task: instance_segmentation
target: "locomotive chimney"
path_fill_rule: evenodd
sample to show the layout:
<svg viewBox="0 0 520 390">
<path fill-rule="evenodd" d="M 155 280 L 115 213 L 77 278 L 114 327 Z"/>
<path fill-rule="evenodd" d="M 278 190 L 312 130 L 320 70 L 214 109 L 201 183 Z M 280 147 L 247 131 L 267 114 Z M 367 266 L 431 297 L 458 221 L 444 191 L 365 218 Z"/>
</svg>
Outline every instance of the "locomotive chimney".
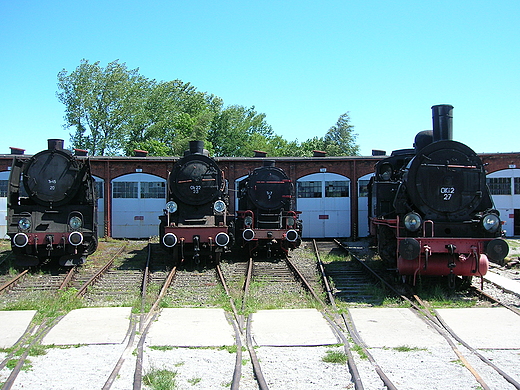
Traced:
<svg viewBox="0 0 520 390">
<path fill-rule="evenodd" d="M 264 160 L 263 165 L 265 167 L 274 167 L 275 165 L 275 161 L 273 160 Z"/>
<path fill-rule="evenodd" d="M 134 157 L 147 157 L 148 153 L 148 151 L 136 149 L 134 149 Z"/>
<path fill-rule="evenodd" d="M 14 147 L 10 147 L 11 151 L 11 154 L 14 155 L 23 155 L 25 151 L 25 149 L 18 148 Z"/>
<path fill-rule="evenodd" d="M 203 154 L 204 150 L 204 141 L 191 141 L 189 142 L 190 154 Z"/>
<path fill-rule="evenodd" d="M 452 122 L 453 118 L 452 114 L 453 106 L 451 105 L 436 105 L 432 107 L 433 133 L 433 140 L 434 142 L 442 140 L 452 140 Z"/>
<path fill-rule="evenodd" d="M 254 152 L 254 154 L 255 152 L 254 157 L 260 158 L 263 158 L 267 156 L 267 152 L 258 150 L 255 150 Z"/>
<path fill-rule="evenodd" d="M 88 152 L 87 150 L 83 149 L 74 148 L 74 155 L 77 156 L 87 156 Z"/>
<path fill-rule="evenodd" d="M 64 140 L 62 139 L 48 139 L 48 150 L 63 150 L 64 144 Z"/>
</svg>

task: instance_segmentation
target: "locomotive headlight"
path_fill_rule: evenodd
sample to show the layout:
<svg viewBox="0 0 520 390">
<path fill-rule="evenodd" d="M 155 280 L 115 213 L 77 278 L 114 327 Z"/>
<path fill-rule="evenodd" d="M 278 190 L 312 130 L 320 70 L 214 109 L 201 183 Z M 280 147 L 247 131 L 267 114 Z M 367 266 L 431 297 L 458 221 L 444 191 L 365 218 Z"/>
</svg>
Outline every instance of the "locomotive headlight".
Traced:
<svg viewBox="0 0 520 390">
<path fill-rule="evenodd" d="M 421 218 L 417 213 L 411 212 L 413 213 L 408 213 L 404 218 L 404 224 L 407 230 L 412 231 L 410 232 L 415 232 L 420 229 L 422 222 Z"/>
<path fill-rule="evenodd" d="M 251 216 L 246 216 L 244 219 L 244 225 L 247 226 L 252 226 L 253 222 L 253 217 Z"/>
<path fill-rule="evenodd" d="M 166 203 L 166 209 L 168 212 L 169 213 L 174 213 L 176 212 L 178 207 L 176 202 L 172 201 L 170 201 Z"/>
<path fill-rule="evenodd" d="M 26 230 L 30 229 L 31 225 L 31 221 L 30 219 L 26 217 L 23 217 L 19 220 L 18 225 L 21 230 Z"/>
<path fill-rule="evenodd" d="M 294 217 L 287 217 L 287 226 L 289 227 L 293 227 L 295 223 L 295 221 Z"/>
<path fill-rule="evenodd" d="M 69 221 L 69 225 L 71 229 L 76 230 L 80 229 L 82 226 L 82 222 L 81 218 L 77 216 L 72 216 Z"/>
<path fill-rule="evenodd" d="M 217 200 L 214 204 L 214 212 L 218 214 L 221 214 L 225 212 L 226 210 L 226 206 L 225 202 L 221 200 Z"/>
<path fill-rule="evenodd" d="M 483 226 L 486 231 L 491 232 L 495 232 L 499 229 L 500 221 L 497 215 L 493 214 L 487 214 L 483 217 L 482 222 Z"/>
</svg>

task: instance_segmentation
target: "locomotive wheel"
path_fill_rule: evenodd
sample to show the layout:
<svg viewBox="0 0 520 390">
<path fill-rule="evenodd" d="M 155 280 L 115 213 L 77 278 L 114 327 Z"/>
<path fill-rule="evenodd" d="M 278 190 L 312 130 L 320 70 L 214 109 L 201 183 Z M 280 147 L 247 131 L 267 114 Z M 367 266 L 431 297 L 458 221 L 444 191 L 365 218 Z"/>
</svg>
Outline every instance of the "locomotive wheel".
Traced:
<svg viewBox="0 0 520 390">
<path fill-rule="evenodd" d="M 379 226 L 377 235 L 378 247 L 378 251 L 379 255 L 388 267 L 392 268 L 396 268 L 397 266 L 396 251 L 397 253 L 397 241 L 394 233 L 392 229 L 386 226 Z"/>
<path fill-rule="evenodd" d="M 461 291 L 466 290 L 471 287 L 472 281 L 472 276 L 462 276 L 461 278 L 457 278 L 455 289 L 458 291 Z"/>
</svg>

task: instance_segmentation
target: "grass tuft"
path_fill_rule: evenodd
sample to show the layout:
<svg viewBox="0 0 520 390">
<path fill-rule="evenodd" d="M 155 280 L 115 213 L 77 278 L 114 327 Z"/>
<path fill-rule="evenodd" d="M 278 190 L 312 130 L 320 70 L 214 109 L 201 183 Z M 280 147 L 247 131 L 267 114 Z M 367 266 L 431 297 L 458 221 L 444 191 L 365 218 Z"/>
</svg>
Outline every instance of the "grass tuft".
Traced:
<svg viewBox="0 0 520 390">
<path fill-rule="evenodd" d="M 346 364 L 348 358 L 345 352 L 334 350 L 327 350 L 325 355 L 322 359 L 322 361 L 327 363 L 342 364 Z"/>
<path fill-rule="evenodd" d="M 175 389 L 176 384 L 175 379 L 177 372 L 173 372 L 165 369 L 153 369 L 145 374 L 143 378 L 143 383 L 148 386 L 153 390 L 171 390 Z"/>
</svg>

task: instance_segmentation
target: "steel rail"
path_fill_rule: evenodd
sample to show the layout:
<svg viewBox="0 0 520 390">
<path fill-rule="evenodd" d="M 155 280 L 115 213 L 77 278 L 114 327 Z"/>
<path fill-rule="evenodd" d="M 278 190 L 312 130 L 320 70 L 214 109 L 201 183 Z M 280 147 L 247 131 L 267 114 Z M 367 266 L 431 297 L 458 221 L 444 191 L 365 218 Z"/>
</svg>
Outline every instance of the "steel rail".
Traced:
<svg viewBox="0 0 520 390">
<path fill-rule="evenodd" d="M 125 243 L 125 245 L 121 247 L 115 255 L 82 286 L 77 292 L 75 296 L 78 297 L 83 296 L 86 292 L 88 287 L 89 287 L 95 283 L 113 264 L 116 258 L 125 250 L 127 245 Z"/>
<path fill-rule="evenodd" d="M 1 286 L 0 287 L 0 293 L 2 293 L 8 290 L 14 286 L 17 282 L 29 272 L 29 268 L 23 271 L 15 277 Z"/>
<path fill-rule="evenodd" d="M 143 319 L 143 313 L 141 313 L 141 319 L 139 323 L 140 337 L 137 346 L 136 366 L 134 371 L 133 388 L 135 390 L 140 390 L 142 386 L 142 376 L 144 348 L 144 343 L 151 325 L 159 315 L 159 311 L 157 309 L 177 273 L 177 264 L 171 270 L 166 279 L 157 298 L 145 317 Z M 148 247 L 148 256 L 146 264 L 146 268 L 148 269 L 151 258 L 151 246 L 149 242 Z M 143 282 L 143 289 L 142 294 L 143 294 L 141 311 L 143 310 L 145 290 L 147 283 Z"/>
<path fill-rule="evenodd" d="M 374 369 L 388 390 L 398 390 L 395 386 L 382 370 L 368 350 L 368 348 L 359 336 L 356 329 L 353 327 L 353 323 L 350 316 L 350 314 L 347 309 L 348 316 L 350 320 L 349 322 L 344 314 L 341 317 L 346 328 L 356 344 L 361 348 L 374 368 Z M 349 355 L 348 364 L 349 362 L 349 369 L 353 378 L 353 381 L 357 389 L 363 389 L 361 378 L 354 360 L 351 353 L 350 346 L 347 341 L 345 345 L 348 347 Z M 328 299 L 332 299 L 331 305 L 337 309 L 334 297 L 331 293 Z M 319 256 L 318 248 L 314 239 L 313 242 L 315 250 L 315 254 Z M 326 281 L 327 277 L 324 269 L 323 270 L 322 278 Z M 341 246 L 337 240 L 333 240 L 336 244 Z"/>
<path fill-rule="evenodd" d="M 62 290 L 66 289 L 69 284 L 72 280 L 74 275 L 77 271 L 79 266 L 78 265 L 74 265 L 76 266 L 70 268 L 65 278 L 62 282 L 58 290 Z"/>
<path fill-rule="evenodd" d="M 268 385 L 263 375 L 259 361 L 253 346 L 249 331 L 250 327 L 250 322 L 251 316 L 249 316 L 246 326 L 246 345 L 252 362 L 254 374 L 256 378 L 260 390 L 268 390 Z M 231 295 L 221 268 L 219 264 L 216 265 L 217 274 L 229 300 L 237 324 L 243 324 L 243 320 L 241 315 L 239 315 Z M 247 280 L 251 278 L 253 266 L 253 261 L 250 257 L 248 268 L 248 275 L 244 284 L 246 284 Z M 242 325 L 235 327 L 243 336 L 242 329 Z M 246 294 L 244 293 L 242 299 L 242 307 L 244 307 L 244 302 L 246 298 Z M 233 379 L 239 380 L 240 378 L 234 375 Z M 233 382 L 232 388 L 239 385 Z M 246 290 L 244 285 L 244 291 Z"/>
<path fill-rule="evenodd" d="M 382 282 L 395 294 L 410 304 L 411 308 L 424 315 L 418 317 L 429 323 L 447 342 L 464 364 L 464 365 L 472 374 L 479 383 L 485 390 L 490 388 L 465 358 L 464 358 L 451 339 L 450 336 L 462 344 L 470 351 L 491 367 L 516 388 L 520 390 L 520 384 L 512 378 L 506 373 L 457 336 L 445 323 L 439 314 L 434 309 L 430 310 L 427 304 L 416 295 L 412 297 L 418 304 L 414 302 L 408 297 L 400 293 L 365 264 L 347 248 L 336 240 L 337 244 L 349 253 L 354 258 L 359 262 L 376 277 Z M 435 312 L 435 317 L 430 313 Z"/>
<path fill-rule="evenodd" d="M 104 385 L 102 390 L 109 390 L 117 377 L 124 362 L 131 353 L 136 335 L 136 322 L 135 317 L 132 317 L 126 337 L 128 337 L 127 346 L 121 355 Z M 147 246 L 147 259 L 145 265 L 145 269 L 143 273 L 143 281 L 141 287 L 141 308 L 139 325 L 139 331 L 143 336 L 142 327 L 143 313 L 146 294 L 147 283 L 149 272 L 149 267 L 151 256 L 151 243 L 149 242 Z M 137 358 L 142 360 L 142 349 L 138 350 L 141 354 L 138 353 Z M 142 376 L 142 369 L 139 374 L 140 379 Z M 134 371 L 134 379 L 136 375 Z M 142 367 L 141 363 L 140 367 Z"/>
</svg>

